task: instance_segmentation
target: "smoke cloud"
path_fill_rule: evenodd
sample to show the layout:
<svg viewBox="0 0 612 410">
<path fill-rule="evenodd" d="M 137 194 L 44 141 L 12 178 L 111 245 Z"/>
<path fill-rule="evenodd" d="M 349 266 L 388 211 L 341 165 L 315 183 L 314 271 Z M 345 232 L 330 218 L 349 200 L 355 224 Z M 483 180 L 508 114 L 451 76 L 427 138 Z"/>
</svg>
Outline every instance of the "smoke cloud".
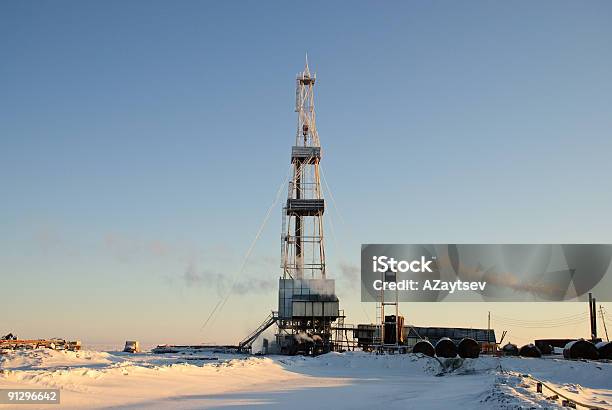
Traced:
<svg viewBox="0 0 612 410">
<path fill-rule="evenodd" d="M 313 343 L 322 342 L 322 338 L 318 335 L 312 335 L 312 336 L 305 332 L 300 332 L 294 335 L 294 339 L 299 343 Z"/>
<path fill-rule="evenodd" d="M 181 280 L 184 285 L 189 288 L 205 286 L 209 288 L 214 287 L 218 296 L 222 297 L 231 289 L 232 293 L 240 295 L 249 294 L 259 294 L 268 292 L 276 288 L 276 282 L 273 278 L 267 279 L 248 277 L 238 278 L 232 288 L 232 277 L 231 273 L 223 274 L 207 270 L 198 270 L 194 263 L 190 263 L 186 268 L 184 272 L 181 276 Z"/>
</svg>

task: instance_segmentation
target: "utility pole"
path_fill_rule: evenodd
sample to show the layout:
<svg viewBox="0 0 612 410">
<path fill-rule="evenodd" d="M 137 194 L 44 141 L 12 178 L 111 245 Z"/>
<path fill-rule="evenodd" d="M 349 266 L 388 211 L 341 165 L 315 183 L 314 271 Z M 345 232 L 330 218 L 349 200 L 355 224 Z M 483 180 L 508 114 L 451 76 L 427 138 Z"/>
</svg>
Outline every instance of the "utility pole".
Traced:
<svg viewBox="0 0 612 410">
<path fill-rule="evenodd" d="M 591 335 L 591 339 L 594 343 L 597 337 L 596 320 L 596 311 L 595 304 L 596 300 L 593 297 L 592 293 L 589 293 L 589 309 L 590 323 Z"/>
<path fill-rule="evenodd" d="M 598 336 L 597 331 L 597 327 L 596 308 L 596 298 L 594 297 L 593 296 L 592 309 L 593 324 L 594 334 L 593 342 L 594 344 Z"/>
<path fill-rule="evenodd" d="M 487 340 L 488 344 L 487 349 L 488 351 L 490 348 L 490 338 L 491 320 L 491 314 L 489 310 L 488 312 L 488 318 L 487 335 Z"/>
<path fill-rule="evenodd" d="M 605 332 L 607 341 L 610 342 L 607 329 L 606 324 L 605 318 L 604 315 L 603 308 L 600 304 L 600 311 L 601 317 Z"/>
</svg>

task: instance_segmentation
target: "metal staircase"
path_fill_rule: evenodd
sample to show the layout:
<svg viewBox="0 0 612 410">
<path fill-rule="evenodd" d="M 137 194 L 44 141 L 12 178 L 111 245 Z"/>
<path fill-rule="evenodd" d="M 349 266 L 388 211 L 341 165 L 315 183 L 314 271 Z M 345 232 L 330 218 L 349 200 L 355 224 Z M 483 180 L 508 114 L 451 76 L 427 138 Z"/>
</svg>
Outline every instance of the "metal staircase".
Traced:
<svg viewBox="0 0 612 410">
<path fill-rule="evenodd" d="M 251 350 L 252 344 L 257 338 L 260 335 L 271 326 L 278 320 L 278 312 L 272 311 L 268 317 L 264 321 L 261 325 L 240 342 L 238 346 L 238 351 L 243 352 L 250 352 Z"/>
</svg>

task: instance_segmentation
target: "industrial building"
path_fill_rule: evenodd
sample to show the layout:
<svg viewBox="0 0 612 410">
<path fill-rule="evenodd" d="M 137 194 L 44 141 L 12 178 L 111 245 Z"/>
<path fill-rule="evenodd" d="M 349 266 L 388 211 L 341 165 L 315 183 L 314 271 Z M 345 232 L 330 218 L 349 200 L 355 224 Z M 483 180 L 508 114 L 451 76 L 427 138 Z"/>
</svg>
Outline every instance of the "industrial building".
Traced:
<svg viewBox="0 0 612 410">
<path fill-rule="evenodd" d="M 423 327 L 404 325 L 399 333 L 398 345 L 406 348 L 409 352 L 419 340 L 427 340 L 435 345 L 441 338 L 447 338 L 458 344 L 462 339 L 467 338 L 475 340 L 481 347 L 481 351 L 489 351 L 493 349 L 496 344 L 496 338 L 495 331 L 491 329 L 455 328 L 433 327 Z M 357 341 L 357 346 L 365 350 L 374 350 L 377 346 L 377 341 L 380 337 L 380 325 L 372 324 L 358 324 L 354 331 L 354 336 Z M 387 324 L 387 330 L 383 333 L 387 334 L 385 344 L 390 344 L 394 341 L 395 335 L 393 331 L 390 331 Z M 403 317 L 399 316 L 397 323 L 403 323 Z M 388 323 L 395 319 L 389 319 Z"/>
</svg>

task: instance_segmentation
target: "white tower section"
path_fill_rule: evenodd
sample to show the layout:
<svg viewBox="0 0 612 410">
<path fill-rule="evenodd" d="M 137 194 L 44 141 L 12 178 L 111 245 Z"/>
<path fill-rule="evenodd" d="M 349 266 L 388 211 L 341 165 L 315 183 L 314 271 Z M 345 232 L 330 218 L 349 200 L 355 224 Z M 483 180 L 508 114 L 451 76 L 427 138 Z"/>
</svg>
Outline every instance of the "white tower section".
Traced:
<svg viewBox="0 0 612 410">
<path fill-rule="evenodd" d="M 314 87 L 316 80 L 316 75 L 311 75 L 307 61 L 304 70 L 298 74 L 296 80 L 296 111 L 298 115 L 296 141 L 292 149 L 291 161 L 293 170 L 291 180 L 289 184 L 287 204 L 284 209 L 282 245 L 282 265 L 284 278 L 300 279 L 305 278 L 325 278 L 326 273 L 323 228 L 324 200 L 322 196 L 320 181 L 319 164 L 321 157 L 321 151 L 319 137 L 317 132 L 314 103 Z"/>
</svg>

